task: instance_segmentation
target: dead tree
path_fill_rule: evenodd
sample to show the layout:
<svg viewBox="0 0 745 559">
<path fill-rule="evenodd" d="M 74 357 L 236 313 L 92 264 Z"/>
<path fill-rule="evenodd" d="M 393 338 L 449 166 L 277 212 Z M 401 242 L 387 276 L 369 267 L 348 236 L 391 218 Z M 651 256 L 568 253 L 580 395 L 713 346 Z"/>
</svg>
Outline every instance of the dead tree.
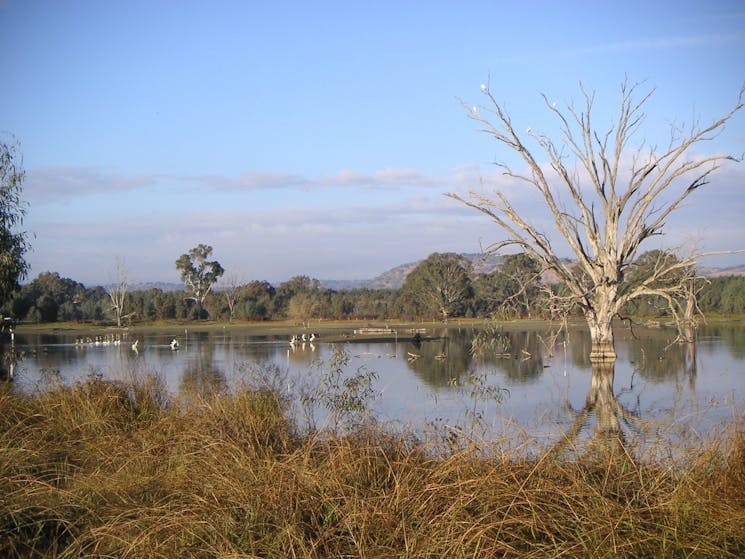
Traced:
<svg viewBox="0 0 745 559">
<path fill-rule="evenodd" d="M 124 314 L 125 305 L 127 292 L 128 292 L 127 271 L 123 261 L 117 257 L 116 272 L 116 280 L 110 283 L 106 287 L 106 291 L 111 301 L 111 305 L 114 312 L 117 323 L 117 328 L 122 328 L 122 320 L 130 316 Z"/>
<path fill-rule="evenodd" d="M 581 87 L 584 104 L 580 110 L 571 105 L 563 110 L 543 96 L 547 108 L 558 120 L 562 132 L 560 141 L 554 141 L 548 135 L 528 129 L 524 134 L 515 130 L 511 119 L 486 84 L 481 87 L 488 103 L 478 107 L 466 107 L 470 117 L 480 123 L 486 133 L 521 157 L 528 168 L 520 173 L 501 164 L 505 174 L 533 190 L 552 215 L 555 232 L 569 245 L 576 263 L 561 259 L 552 245 L 548 234 L 540 230 L 517 211 L 507 195 L 499 191 L 490 196 L 472 192 L 466 200 L 453 192 L 449 196 L 485 214 L 507 233 L 507 239 L 489 248 L 493 251 L 515 244 L 540 262 L 544 270 L 551 270 L 566 287 L 574 305 L 578 306 L 588 324 L 592 341 L 591 360 L 615 359 L 612 320 L 629 300 L 645 295 L 658 296 L 670 301 L 676 288 L 658 280 L 676 271 L 695 268 L 695 260 L 704 254 L 695 252 L 659 265 L 649 276 L 639 279 L 635 285 L 623 285 L 625 271 L 632 264 L 645 241 L 662 234 L 666 221 L 692 193 L 707 183 L 711 174 L 727 160 L 741 161 L 730 155 L 699 156 L 691 153 L 691 148 L 716 136 L 742 106 L 743 88 L 733 108 L 722 117 L 706 125 L 693 124 L 688 127 L 672 127 L 668 145 L 663 150 L 655 147 L 632 149 L 628 144 L 645 120 L 642 108 L 653 92 L 639 93 L 639 86 L 623 82 L 621 89 L 621 101 L 617 121 L 605 132 L 596 130 L 591 119 L 595 97 Z M 536 142 L 548 165 L 526 145 L 526 136 Z"/>
<path fill-rule="evenodd" d="M 226 277 L 226 281 L 224 283 L 224 291 L 223 291 L 229 312 L 229 321 L 232 322 L 235 312 L 235 307 L 240 295 L 242 285 L 242 281 L 235 274 L 231 274 Z"/>
</svg>

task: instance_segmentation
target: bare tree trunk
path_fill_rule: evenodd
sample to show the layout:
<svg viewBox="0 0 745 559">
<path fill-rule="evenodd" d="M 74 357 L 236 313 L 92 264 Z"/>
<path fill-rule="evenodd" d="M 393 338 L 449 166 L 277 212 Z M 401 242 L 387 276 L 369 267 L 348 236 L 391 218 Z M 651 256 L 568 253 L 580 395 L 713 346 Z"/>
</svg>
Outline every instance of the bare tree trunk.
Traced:
<svg viewBox="0 0 745 559">
<path fill-rule="evenodd" d="M 617 289 L 615 285 L 605 285 L 597 288 L 593 303 L 584 313 L 590 332 L 592 344 L 590 360 L 596 361 L 616 360 L 616 354 L 614 346 L 613 319 L 616 314 L 616 299 Z"/>
<path fill-rule="evenodd" d="M 588 311 L 586 314 L 586 319 L 589 327 L 592 344 L 590 356 L 590 361 L 599 361 L 612 360 L 616 359 L 616 353 L 614 347 L 614 336 L 611 321 L 612 317 L 609 317 L 604 313 L 596 311 Z"/>
<path fill-rule="evenodd" d="M 110 298 L 117 323 L 117 328 L 122 328 L 122 319 L 124 315 L 124 310 L 128 288 L 127 279 L 127 272 L 126 267 L 122 259 L 117 258 L 116 269 L 116 280 L 112 282 L 105 288 Z"/>
</svg>

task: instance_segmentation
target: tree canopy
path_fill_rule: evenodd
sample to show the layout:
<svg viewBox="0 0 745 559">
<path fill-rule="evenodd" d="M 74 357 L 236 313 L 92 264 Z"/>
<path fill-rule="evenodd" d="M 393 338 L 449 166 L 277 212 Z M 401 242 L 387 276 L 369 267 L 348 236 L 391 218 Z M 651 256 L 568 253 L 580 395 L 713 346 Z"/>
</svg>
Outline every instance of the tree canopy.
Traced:
<svg viewBox="0 0 745 559">
<path fill-rule="evenodd" d="M 466 258 L 454 253 L 433 253 L 423 261 L 407 276 L 402 289 L 404 298 L 408 300 L 410 306 L 423 314 L 439 315 L 446 322 L 450 316 L 456 316 L 461 313 L 472 294 L 472 286 L 468 271 L 470 264 Z"/>
<path fill-rule="evenodd" d="M 19 286 L 19 282 L 27 276 L 28 266 L 24 257 L 29 248 L 27 232 L 17 230 L 22 226 L 26 211 L 26 206 L 21 197 L 25 173 L 22 167 L 22 159 L 17 142 L 0 141 L 0 304 L 4 303 Z"/>
<path fill-rule="evenodd" d="M 198 315 L 201 319 L 204 301 L 214 285 L 225 271 L 218 261 L 207 261 L 212 252 L 212 247 L 200 243 L 186 254 L 182 254 L 176 261 L 176 268 L 181 272 L 181 279 L 192 296 L 190 298 L 196 302 L 198 307 Z"/>
</svg>

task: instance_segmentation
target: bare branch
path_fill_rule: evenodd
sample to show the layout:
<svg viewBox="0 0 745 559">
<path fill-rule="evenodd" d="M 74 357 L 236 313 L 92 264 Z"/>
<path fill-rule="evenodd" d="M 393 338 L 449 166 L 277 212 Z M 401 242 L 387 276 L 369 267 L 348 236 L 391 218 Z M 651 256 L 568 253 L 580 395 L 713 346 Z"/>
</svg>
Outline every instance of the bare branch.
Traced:
<svg viewBox="0 0 745 559">
<path fill-rule="evenodd" d="M 613 355 L 611 320 L 629 300 L 644 296 L 656 296 L 666 300 L 675 319 L 688 312 L 680 304 L 695 264 L 696 254 L 672 261 L 664 259 L 632 287 L 623 278 L 645 241 L 663 232 L 666 221 L 693 193 L 709 182 L 711 175 L 727 161 L 739 162 L 741 158 L 721 154 L 695 158 L 686 157 L 693 146 L 709 141 L 721 133 L 726 123 L 742 108 L 745 85 L 740 91 L 736 103 L 728 113 L 705 126 L 695 123 L 689 128 L 671 126 L 670 141 L 665 150 L 639 148 L 632 153 L 627 184 L 622 184 L 622 168 L 631 138 L 639 131 L 645 120 L 643 109 L 655 89 L 639 94 L 640 83 L 622 82 L 618 118 L 609 129 L 599 133 L 594 127 L 592 117 L 596 95 L 580 85 L 583 101 L 581 110 L 569 105 L 564 112 L 543 93 L 542 98 L 550 113 L 559 120 L 562 142 L 556 143 L 548 135 L 527 130 L 527 136 L 537 142 L 551 168 L 546 171 L 515 130 L 510 117 L 486 86 L 483 90 L 489 106 L 467 108 L 469 117 L 480 123 L 482 131 L 519 155 L 527 167 L 524 172 L 516 172 L 502 165 L 503 173 L 538 193 L 552 216 L 555 230 L 568 244 L 578 262 L 576 267 L 570 266 L 556 254 L 547 234 L 538 230 L 519 213 L 505 194 L 499 191 L 490 196 L 471 192 L 468 200 L 451 192 L 448 196 L 486 215 L 507 233 L 507 238 L 490 247 L 496 250 L 515 244 L 539 262 L 542 267 L 557 274 L 587 318 L 593 341 L 610 347 L 602 350 Z M 560 204 L 559 187 L 568 193 L 568 208 Z"/>
</svg>

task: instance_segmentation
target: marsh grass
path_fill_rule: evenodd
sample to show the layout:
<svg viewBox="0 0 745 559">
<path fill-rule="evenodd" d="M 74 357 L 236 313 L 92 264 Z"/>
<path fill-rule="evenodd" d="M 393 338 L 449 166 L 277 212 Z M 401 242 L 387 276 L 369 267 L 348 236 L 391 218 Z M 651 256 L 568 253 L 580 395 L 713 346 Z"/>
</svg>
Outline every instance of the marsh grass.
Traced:
<svg viewBox="0 0 745 559">
<path fill-rule="evenodd" d="M 237 383 L 230 391 L 178 400 L 165 393 L 162 381 L 147 375 L 113 383 L 95 375 L 70 387 L 56 382 L 35 394 L 21 393 L 9 384 L 0 389 L 0 557 L 248 558 L 255 557 L 745 557 L 745 435 L 735 428 L 699 449 L 676 453 L 676 461 L 642 460 L 624 445 L 611 445 L 605 454 L 579 453 L 572 459 L 505 451 L 501 441 L 492 441 L 492 449 L 438 451 L 438 444 L 380 427 L 371 418 L 340 430 L 300 427 L 283 392 L 266 373 L 260 382 Z"/>
</svg>

